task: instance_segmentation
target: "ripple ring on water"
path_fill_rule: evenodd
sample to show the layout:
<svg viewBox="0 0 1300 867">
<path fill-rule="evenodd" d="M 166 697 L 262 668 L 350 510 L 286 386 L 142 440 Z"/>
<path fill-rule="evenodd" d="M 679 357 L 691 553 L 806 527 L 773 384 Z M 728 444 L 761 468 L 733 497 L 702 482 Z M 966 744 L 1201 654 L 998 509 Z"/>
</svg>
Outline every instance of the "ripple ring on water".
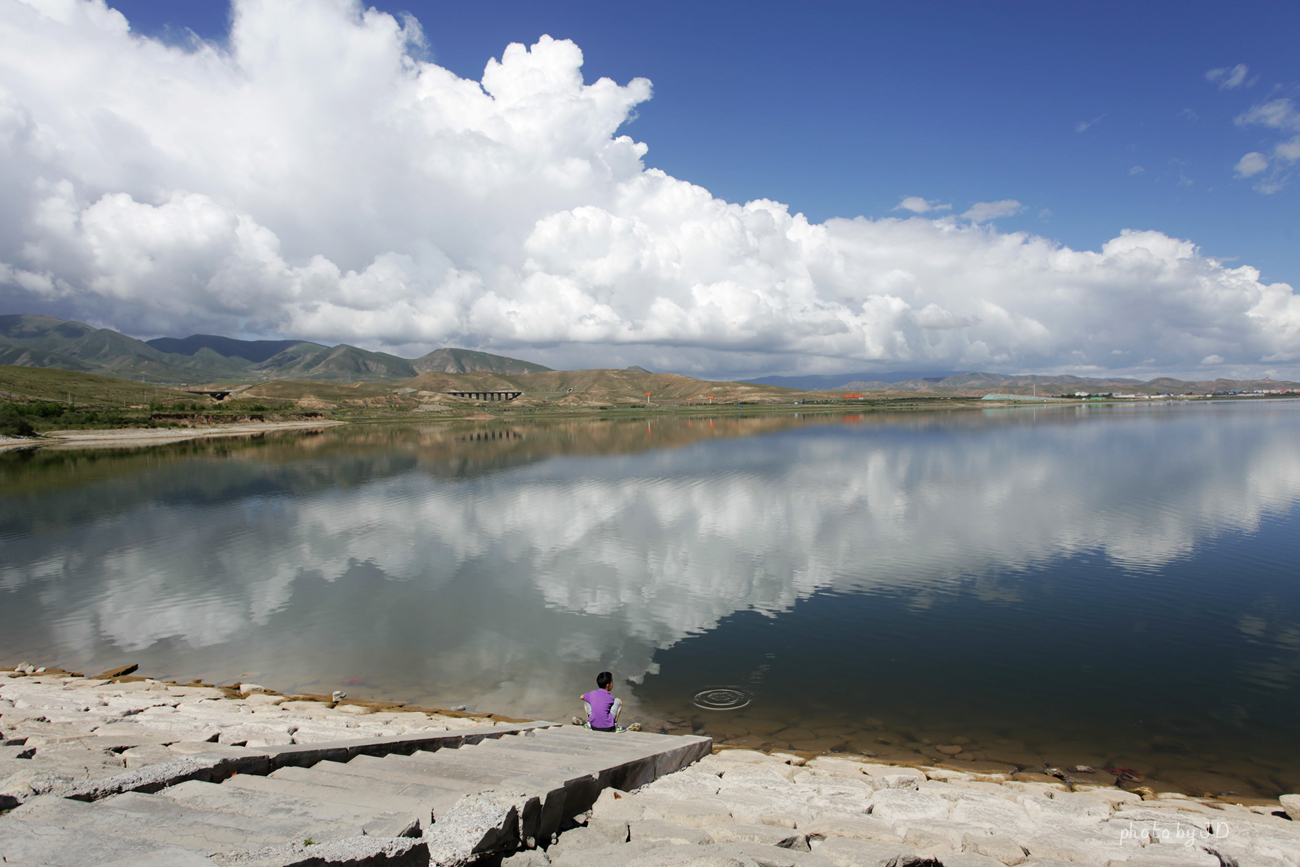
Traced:
<svg viewBox="0 0 1300 867">
<path fill-rule="evenodd" d="M 715 687 L 699 691 L 693 698 L 693 702 L 697 707 L 708 710 L 735 710 L 747 706 L 752 700 L 752 695 L 742 690 L 730 687 Z"/>
</svg>

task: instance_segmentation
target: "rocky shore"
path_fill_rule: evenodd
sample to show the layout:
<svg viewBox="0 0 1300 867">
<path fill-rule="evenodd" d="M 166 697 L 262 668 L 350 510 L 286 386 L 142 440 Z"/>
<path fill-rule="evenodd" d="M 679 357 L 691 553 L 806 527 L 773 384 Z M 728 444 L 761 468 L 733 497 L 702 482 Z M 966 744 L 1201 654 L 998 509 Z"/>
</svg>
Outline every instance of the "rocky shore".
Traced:
<svg viewBox="0 0 1300 867">
<path fill-rule="evenodd" d="M 36 795 L 61 792 L 80 783 L 201 753 L 240 756 L 273 746 L 320 743 L 495 725 L 506 720 L 447 711 L 416 709 L 393 703 L 354 700 L 343 696 L 284 696 L 250 683 L 219 687 L 209 684 L 178 684 L 131 675 L 134 665 L 85 678 L 60 670 L 37 669 L 24 663 L 18 670 L 0 671 L 0 809 L 10 808 Z"/>
<path fill-rule="evenodd" d="M 474 840 L 444 858 L 435 844 L 456 823 L 438 824 L 422 838 L 395 837 L 362 845 L 366 861 L 349 855 L 366 836 L 325 846 L 302 845 L 264 862 L 277 865 L 374 864 L 499 864 L 511 867 L 674 867 L 681 865 L 740 867 L 1057 867 L 1063 864 L 1135 867 L 1300 867 L 1300 796 L 1284 795 L 1279 802 L 1240 804 L 1176 793 L 1051 779 L 1036 780 L 929 765 L 910 767 L 857 757 L 725 749 L 631 792 L 604 789 L 590 811 L 571 818 L 560 833 L 517 851 L 483 848 Z M 48 795 L 83 792 L 87 783 L 201 754 L 250 755 L 266 748 L 513 724 L 519 721 L 348 699 L 344 696 L 283 696 L 250 683 L 222 686 L 157 681 L 117 669 L 92 677 L 24 666 L 0 673 L 0 812 Z M 527 838 L 493 829 L 503 839 Z"/>
<path fill-rule="evenodd" d="M 544 853 L 525 853 L 508 860 L 510 864 L 564 867 L 668 867 L 680 864 L 739 864 L 766 867 L 904 867 L 915 865 L 951 867 L 1057 867 L 1067 863 L 1106 867 L 1296 867 L 1300 859 L 1300 796 L 1284 796 L 1282 805 L 1247 807 L 1169 793 L 1147 796 L 1117 788 L 1013 781 L 1003 774 L 977 774 L 934 767 L 909 768 L 829 756 L 815 758 L 727 749 L 631 793 L 606 791 L 594 806 L 585 827 L 566 832 Z"/>
</svg>

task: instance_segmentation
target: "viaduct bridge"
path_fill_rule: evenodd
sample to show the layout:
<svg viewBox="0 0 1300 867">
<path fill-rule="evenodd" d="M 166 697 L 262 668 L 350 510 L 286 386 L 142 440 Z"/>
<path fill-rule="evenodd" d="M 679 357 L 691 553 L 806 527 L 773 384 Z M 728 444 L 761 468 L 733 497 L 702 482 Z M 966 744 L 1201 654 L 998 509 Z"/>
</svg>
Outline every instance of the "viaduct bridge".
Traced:
<svg viewBox="0 0 1300 867">
<path fill-rule="evenodd" d="M 453 390 L 446 393 L 452 396 L 481 401 L 507 401 L 515 399 L 522 395 L 523 391 L 471 391 Z"/>
</svg>

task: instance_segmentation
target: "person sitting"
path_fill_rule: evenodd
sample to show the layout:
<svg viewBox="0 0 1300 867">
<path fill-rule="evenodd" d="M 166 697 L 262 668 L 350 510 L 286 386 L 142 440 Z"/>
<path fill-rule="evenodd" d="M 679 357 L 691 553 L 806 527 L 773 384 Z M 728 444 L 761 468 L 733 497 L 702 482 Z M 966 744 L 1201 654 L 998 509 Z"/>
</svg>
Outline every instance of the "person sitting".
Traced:
<svg viewBox="0 0 1300 867">
<path fill-rule="evenodd" d="M 599 673 L 596 679 L 598 688 L 581 696 L 588 718 L 588 727 L 594 731 L 611 732 L 618 731 L 617 720 L 621 710 L 621 700 L 612 696 L 613 680 L 611 672 L 604 671 Z"/>
</svg>

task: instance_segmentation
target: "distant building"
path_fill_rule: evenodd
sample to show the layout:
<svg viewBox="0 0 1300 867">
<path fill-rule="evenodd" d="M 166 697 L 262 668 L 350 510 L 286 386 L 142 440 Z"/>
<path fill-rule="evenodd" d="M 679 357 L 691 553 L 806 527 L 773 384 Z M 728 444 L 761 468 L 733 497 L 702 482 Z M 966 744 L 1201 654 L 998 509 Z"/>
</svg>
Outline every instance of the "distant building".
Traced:
<svg viewBox="0 0 1300 867">
<path fill-rule="evenodd" d="M 990 393 L 985 395 L 980 399 L 985 400 L 1014 401 L 1035 402 L 1045 402 L 1055 399 L 1044 396 L 1038 395 L 1002 394 Z"/>
</svg>

